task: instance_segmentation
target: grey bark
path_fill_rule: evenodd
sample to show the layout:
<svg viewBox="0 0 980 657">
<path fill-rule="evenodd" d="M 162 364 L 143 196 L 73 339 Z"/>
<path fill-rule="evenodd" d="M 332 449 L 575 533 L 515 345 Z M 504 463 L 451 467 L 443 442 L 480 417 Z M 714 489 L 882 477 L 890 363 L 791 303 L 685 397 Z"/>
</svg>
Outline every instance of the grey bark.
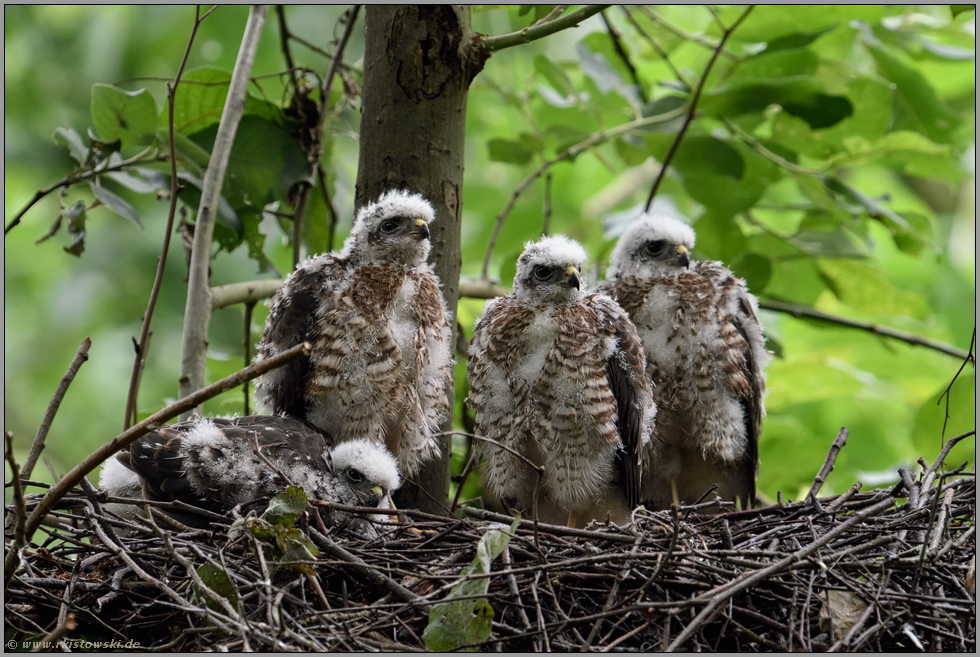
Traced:
<svg viewBox="0 0 980 657">
<path fill-rule="evenodd" d="M 441 281 L 455 337 L 460 261 L 460 219 L 462 196 L 466 106 L 469 84 L 482 67 L 486 57 L 470 27 L 469 7 L 457 5 L 399 6 L 371 5 L 366 8 L 365 23 L 366 34 L 360 134 L 359 168 L 356 185 L 356 206 L 362 206 L 390 188 L 404 188 L 424 195 L 434 206 L 437 218 L 431 227 L 432 251 L 430 258 Z M 417 478 L 418 486 L 404 485 L 396 503 L 436 513 L 445 513 L 448 502 L 451 439 L 445 438 L 442 458 L 425 466 Z M 452 429 L 450 420 L 444 430 Z"/>
</svg>

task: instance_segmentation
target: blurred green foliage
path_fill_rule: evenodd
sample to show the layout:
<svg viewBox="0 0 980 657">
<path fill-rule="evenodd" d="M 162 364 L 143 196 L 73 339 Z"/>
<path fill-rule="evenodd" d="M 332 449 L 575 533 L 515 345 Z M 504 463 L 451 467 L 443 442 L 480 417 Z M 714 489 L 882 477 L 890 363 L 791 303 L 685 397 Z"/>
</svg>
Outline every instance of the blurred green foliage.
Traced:
<svg viewBox="0 0 980 657">
<path fill-rule="evenodd" d="M 975 325 L 975 12 L 942 6 L 757 6 L 731 37 L 707 78 L 698 111 L 658 191 L 655 208 L 688 216 L 699 234 L 694 256 L 727 262 L 762 300 L 778 300 L 968 348 Z M 163 237 L 169 186 L 166 83 L 176 73 L 194 21 L 193 6 L 5 6 L 5 224 L 42 189 L 72 175 L 80 181 L 39 201 L 5 237 L 5 429 L 14 433 L 17 456 L 22 460 L 61 375 L 85 336 L 94 343 L 54 422 L 45 455 L 59 475 L 121 430 L 132 360 Z M 523 244 L 544 230 L 566 233 L 586 245 L 599 278 L 619 230 L 640 209 L 681 126 L 691 96 L 722 32 L 743 14 L 745 7 L 638 6 L 606 10 L 619 44 L 598 16 L 571 30 L 495 53 L 471 87 L 468 101 L 462 247 L 463 276 L 478 279 L 496 220 L 522 182 L 531 181 L 506 217 L 490 256 L 489 275 L 507 287 Z M 857 479 L 873 484 L 894 480 L 896 467 L 934 458 L 946 438 L 975 428 L 975 375 L 968 365 L 941 404 L 936 402 L 962 364 L 950 356 L 865 332 L 764 311 L 761 317 L 777 357 L 769 370 L 768 414 L 761 442 L 760 492 L 796 498 L 807 489 L 840 426 L 848 426 L 851 438 L 823 492 L 841 492 Z M 291 213 L 297 182 L 309 176 L 304 137 L 329 58 L 293 39 L 295 83 L 284 62 L 277 16 L 270 10 L 225 185 L 212 268 L 214 286 L 287 274 L 291 267 Z M 248 8 L 221 6 L 200 26 L 175 103 L 183 219 L 192 224 L 202 179 Z M 311 195 L 304 236 L 307 253 L 338 247 L 350 227 L 356 166 L 363 29 L 357 28 L 346 52 L 343 78 L 333 84 L 321 165 L 336 227 L 319 184 Z M 138 400 L 141 419 L 174 400 L 179 366 L 187 266 L 176 238 L 169 256 Z M 216 311 L 210 330 L 208 382 L 229 375 L 244 364 L 242 306 Z M 292 33 L 330 53 L 340 35 L 342 7 L 289 6 L 284 11 Z M 473 28 L 485 34 L 512 33 L 542 18 L 551 8 L 474 7 Z M 236 390 L 204 405 L 208 414 L 243 413 L 244 393 Z M 458 316 L 467 338 L 484 302 L 463 298 Z M 462 361 L 456 375 L 458 426 L 467 389 Z M 947 462 L 975 461 L 975 441 L 965 441 Z M 250 343 L 257 342 L 267 310 L 260 304 L 252 315 Z M 465 439 L 454 440 L 454 472 L 465 465 Z M 462 499 L 479 494 L 478 480 L 471 476 Z M 34 478 L 51 479 L 42 467 Z"/>
</svg>

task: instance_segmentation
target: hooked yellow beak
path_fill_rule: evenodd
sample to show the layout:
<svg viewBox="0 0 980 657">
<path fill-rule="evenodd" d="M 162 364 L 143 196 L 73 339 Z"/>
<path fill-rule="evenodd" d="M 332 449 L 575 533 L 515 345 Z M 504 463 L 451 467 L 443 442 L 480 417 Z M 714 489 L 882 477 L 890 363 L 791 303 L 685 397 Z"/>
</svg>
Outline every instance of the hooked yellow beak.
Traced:
<svg viewBox="0 0 980 657">
<path fill-rule="evenodd" d="M 370 491 L 373 495 L 377 495 L 381 498 L 384 494 L 384 490 L 380 485 L 376 485 L 370 489 Z"/>
<path fill-rule="evenodd" d="M 420 216 L 414 220 L 414 225 L 416 229 L 414 234 L 420 239 L 428 239 L 430 236 L 428 225 Z"/>
<path fill-rule="evenodd" d="M 569 265 L 566 269 L 566 275 L 568 284 L 576 289 L 581 289 L 581 279 L 578 271 L 573 265 Z"/>
<path fill-rule="evenodd" d="M 677 261 L 679 265 L 685 268 L 689 267 L 690 261 L 690 254 L 688 250 L 684 244 L 678 245 L 676 250 L 677 254 Z"/>
</svg>

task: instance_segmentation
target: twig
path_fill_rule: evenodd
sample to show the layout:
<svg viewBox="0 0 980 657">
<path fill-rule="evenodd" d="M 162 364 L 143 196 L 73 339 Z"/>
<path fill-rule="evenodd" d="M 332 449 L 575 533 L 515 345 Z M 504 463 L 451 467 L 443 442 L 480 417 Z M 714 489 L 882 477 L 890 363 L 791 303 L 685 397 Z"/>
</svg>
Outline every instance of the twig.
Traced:
<svg viewBox="0 0 980 657">
<path fill-rule="evenodd" d="M 927 471 L 923 473 L 923 480 L 921 486 L 921 491 L 924 492 L 931 488 L 934 479 L 938 471 L 941 467 L 946 457 L 953 447 L 961 441 L 971 436 L 975 436 L 975 429 L 950 439 L 946 443 L 931 467 Z"/>
<path fill-rule="evenodd" d="M 470 456 L 461 474 L 457 485 L 457 489 L 450 507 L 450 514 L 454 514 L 457 507 L 462 490 L 476 463 L 476 456 L 474 452 Z"/>
<path fill-rule="evenodd" d="M 359 13 L 360 5 L 354 5 L 346 14 L 347 18 L 344 32 L 332 57 L 328 71 L 322 83 L 316 125 L 312 135 L 312 143 L 308 158 L 311 169 L 310 179 L 319 179 L 320 170 L 319 165 L 322 155 L 322 138 L 325 127 L 328 103 L 333 81 L 341 64 L 343 53 L 351 35 Z M 310 192 L 312 188 L 312 184 L 304 184 L 293 218 L 293 269 L 299 264 L 304 220 Z"/>
<path fill-rule="evenodd" d="M 550 222 L 552 214 L 551 194 L 553 174 L 549 171 L 545 177 L 544 201 L 543 208 L 543 227 L 542 234 L 547 237 L 550 233 Z"/>
<path fill-rule="evenodd" d="M 187 397 L 203 386 L 206 361 L 207 336 L 211 315 L 211 303 L 209 281 L 209 269 L 212 239 L 219 200 L 232 145 L 244 109 L 250 69 L 254 60 L 268 5 L 253 5 L 251 9 L 236 62 L 208 166 L 205 173 L 195 227 L 183 328 L 181 370 L 179 381 L 179 396 Z M 190 414 L 185 410 L 181 419 L 188 419 Z"/>
<path fill-rule="evenodd" d="M 717 44 L 712 42 L 701 34 L 691 34 L 670 23 L 644 5 L 638 5 L 639 9 L 652 21 L 660 25 L 683 40 L 689 42 L 695 43 L 709 49 L 713 50 L 717 48 Z M 723 50 L 722 55 L 734 61 L 740 60 L 740 57 L 728 51 Z"/>
<path fill-rule="evenodd" d="M 802 549 L 770 566 L 752 573 L 747 573 L 727 584 L 695 598 L 693 602 L 708 602 L 707 606 L 702 610 L 668 646 L 667 652 L 674 652 L 692 635 L 696 628 L 717 610 L 725 602 L 737 593 L 751 587 L 773 575 L 786 569 L 794 563 L 803 560 L 860 522 L 886 509 L 894 503 L 894 498 L 890 497 L 866 509 L 856 513 L 848 519 Z"/>
<path fill-rule="evenodd" d="M 56 183 L 48 187 L 37 190 L 32 198 L 15 216 L 5 228 L 5 235 L 21 222 L 23 216 L 36 204 L 48 195 L 59 189 L 69 187 L 74 184 L 87 181 L 102 174 L 124 170 L 132 165 L 144 162 L 146 157 L 155 151 L 155 147 L 151 146 L 130 158 L 112 165 L 101 166 L 91 170 L 80 173 L 71 173 Z M 163 159 L 154 155 L 151 161 L 160 161 Z"/>
<path fill-rule="evenodd" d="M 827 477 L 833 469 L 838 455 L 841 450 L 845 445 L 848 437 L 848 428 L 842 427 L 833 443 L 821 468 L 815 478 L 811 488 L 807 496 L 808 501 L 815 503 L 818 494 Z"/>
<path fill-rule="evenodd" d="M 27 543 L 25 530 L 27 514 L 20 471 L 15 459 L 12 446 L 13 436 L 12 432 L 5 432 L 5 458 L 11 470 L 12 479 L 14 511 L 15 515 L 14 522 L 14 542 L 8 546 L 4 562 L 4 590 L 6 591 L 13 575 L 21 563 L 21 552 Z"/>
<path fill-rule="evenodd" d="M 264 279 L 213 287 L 211 291 L 212 295 L 212 311 L 240 303 L 256 303 L 273 296 L 283 284 L 284 279 Z M 487 299 L 510 294 L 510 290 L 483 280 L 477 281 L 459 280 L 460 297 L 483 299 Z"/>
<path fill-rule="evenodd" d="M 296 75 L 296 66 L 289 47 L 289 41 L 292 35 L 288 28 L 285 17 L 284 6 L 280 4 L 275 6 L 280 32 L 280 46 L 289 71 L 293 90 L 295 92 L 298 87 L 298 81 Z"/>
<path fill-rule="evenodd" d="M 606 27 L 613 44 L 615 51 L 628 70 L 638 91 L 639 97 L 642 103 L 648 102 L 648 95 L 628 54 L 623 46 L 620 33 L 612 24 L 604 10 L 600 14 Z M 589 643 L 592 643 L 590 638 Z"/>
<path fill-rule="evenodd" d="M 43 518 L 52 507 L 87 474 L 119 450 L 127 446 L 146 433 L 182 412 L 190 409 L 217 395 L 300 357 L 308 357 L 312 348 L 310 344 L 304 342 L 271 358 L 261 361 L 239 371 L 234 374 L 189 395 L 151 416 L 114 438 L 87 457 L 70 471 L 53 487 L 49 489 L 28 518 L 26 532 L 29 539 L 40 525 Z"/>
<path fill-rule="evenodd" d="M 58 410 L 67 390 L 83 363 L 88 360 L 88 352 L 91 346 L 91 340 L 87 337 L 81 344 L 66 372 L 61 379 L 42 420 L 21 472 L 21 478 L 29 479 L 35 465 L 45 446 L 45 440 Z"/>
<path fill-rule="evenodd" d="M 364 577 L 375 586 L 379 586 L 403 602 L 418 606 L 427 609 L 431 604 L 359 558 L 353 555 L 337 543 L 331 540 L 317 530 L 311 527 L 310 534 L 317 546 L 332 557 L 340 560 L 352 566 L 354 570 Z"/>
<path fill-rule="evenodd" d="M 587 150 L 604 142 L 609 139 L 653 123 L 657 123 L 675 115 L 679 116 L 683 114 L 682 107 L 677 110 L 632 121 L 611 129 L 595 133 L 581 142 L 573 145 L 553 158 L 546 161 L 527 177 L 512 194 L 504 210 L 497 216 L 495 225 L 485 253 L 481 279 L 488 280 L 489 261 L 498 236 L 504 221 L 512 210 L 518 199 L 539 177 L 553 166 L 559 163 L 570 159 Z"/>
<path fill-rule="evenodd" d="M 827 314 L 805 306 L 786 303 L 770 299 L 759 303 L 759 308 L 789 314 L 797 318 L 803 318 L 819 320 L 871 332 L 879 335 L 896 339 L 913 345 L 926 347 L 957 358 L 966 359 L 970 357 L 970 353 L 947 344 L 892 329 L 884 328 L 875 324 L 865 323 Z"/>
<path fill-rule="evenodd" d="M 200 4 L 195 7 L 195 22 L 176 75 L 172 83 L 167 82 L 169 148 L 171 180 L 168 214 L 163 243 L 146 311 L 143 317 L 139 341 L 137 346 L 127 399 L 123 430 L 128 429 L 138 418 L 137 406 L 139 386 L 149 347 L 150 326 L 162 283 L 167 261 L 177 207 L 178 196 L 182 187 L 178 181 L 175 136 L 174 110 L 177 89 L 185 67 L 197 32 L 201 24 L 213 12 L 214 6 L 202 18 Z"/>
<path fill-rule="evenodd" d="M 32 653 L 44 650 L 49 650 L 53 651 L 51 647 L 63 637 L 67 633 L 76 629 L 76 621 L 73 613 L 68 613 L 65 618 L 64 622 L 60 624 L 40 641 L 31 651 Z"/>
<path fill-rule="evenodd" d="M 950 393 L 953 385 L 968 363 L 972 363 L 975 369 L 976 364 L 974 350 L 976 342 L 976 327 L 974 327 L 968 355 L 960 366 L 950 383 L 937 401 L 937 404 L 941 402 L 944 396 L 946 400 L 944 421 L 941 436 L 944 440 L 948 421 L 950 416 L 949 413 Z"/>
<path fill-rule="evenodd" d="M 697 110 L 697 106 L 709 74 L 729 37 L 753 10 L 754 6 L 750 4 L 730 28 L 723 28 L 723 33 L 706 66 L 691 98 L 687 115 L 663 162 L 662 167 L 652 187 L 644 208 L 644 212 L 649 212 L 655 196 L 671 162 L 679 147 L 688 128 L 693 121 Z"/>
<path fill-rule="evenodd" d="M 638 24 L 629 8 L 625 5 L 620 5 L 620 9 L 624 12 L 628 20 L 634 28 L 648 44 L 661 58 L 671 71 L 680 84 L 690 91 L 690 86 L 673 64 L 668 53 Z"/>
<path fill-rule="evenodd" d="M 570 13 L 546 22 L 540 22 L 516 32 L 497 36 L 485 37 L 482 42 L 482 48 L 488 54 L 510 47 L 525 44 L 575 26 L 585 20 L 609 7 L 611 5 L 587 5 Z"/>
</svg>

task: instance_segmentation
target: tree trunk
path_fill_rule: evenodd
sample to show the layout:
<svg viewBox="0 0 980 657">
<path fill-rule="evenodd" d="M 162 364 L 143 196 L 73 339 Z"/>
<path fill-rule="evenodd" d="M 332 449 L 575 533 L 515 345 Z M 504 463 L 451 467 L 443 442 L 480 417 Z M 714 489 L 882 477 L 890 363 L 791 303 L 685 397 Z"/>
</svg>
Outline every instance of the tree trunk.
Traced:
<svg viewBox="0 0 980 657">
<path fill-rule="evenodd" d="M 368 5 L 365 14 L 366 36 L 356 204 L 359 208 L 392 187 L 420 193 L 434 206 L 437 218 L 431 228 L 433 250 L 430 258 L 441 281 L 455 340 L 460 254 L 460 235 L 466 107 L 469 84 L 482 67 L 484 58 L 474 43 L 468 7 L 455 5 L 401 6 Z M 445 438 L 442 458 L 425 465 L 418 476 L 417 486 L 404 485 L 397 504 L 443 514 L 448 501 L 451 439 Z M 443 429 L 451 430 L 451 418 Z"/>
</svg>

